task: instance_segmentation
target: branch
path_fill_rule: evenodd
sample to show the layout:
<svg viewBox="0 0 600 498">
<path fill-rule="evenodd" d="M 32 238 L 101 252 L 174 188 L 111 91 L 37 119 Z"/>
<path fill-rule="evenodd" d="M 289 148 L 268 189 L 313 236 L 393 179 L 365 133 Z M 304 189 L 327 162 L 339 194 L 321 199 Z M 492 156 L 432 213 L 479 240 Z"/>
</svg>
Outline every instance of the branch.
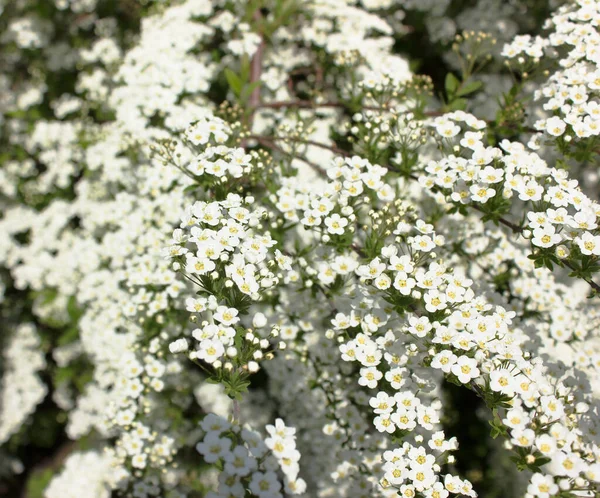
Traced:
<svg viewBox="0 0 600 498">
<path fill-rule="evenodd" d="M 596 292 L 600 293 L 600 285 L 593 281 L 584 277 L 578 277 L 581 278 L 589 284 Z M 561 261 L 564 265 L 574 271 L 577 271 L 577 267 L 576 269 L 572 264 L 565 260 L 566 261 Z"/>
<path fill-rule="evenodd" d="M 319 103 L 308 100 L 291 100 L 289 101 L 279 101 L 259 103 L 255 108 L 268 108 L 272 109 L 293 108 L 313 109 L 324 108 L 332 108 L 349 109 L 350 107 L 347 103 L 331 101 Z M 380 111 L 378 112 L 392 111 L 393 109 L 385 105 L 383 106 L 361 106 L 360 108 L 365 110 Z M 421 114 L 427 117 L 436 117 L 445 114 L 441 111 L 426 111 Z M 395 114 L 404 114 L 415 111 L 408 110 L 397 112 Z"/>
<path fill-rule="evenodd" d="M 263 33 L 258 33 L 260 37 L 260 42 L 255 53 L 254 54 L 250 63 L 250 67 L 249 84 L 259 81 L 261 77 L 264 52 L 266 46 Z M 253 90 L 248 101 L 250 109 L 250 112 L 247 118 L 247 126 L 251 131 L 254 115 L 254 110 L 261 104 L 260 91 L 260 85 L 258 85 Z M 262 15 L 260 9 L 256 9 L 252 18 L 259 24 L 262 18 Z"/>
<path fill-rule="evenodd" d="M 264 146 L 280 153 L 302 161 L 309 165 L 311 167 L 322 177 L 326 177 L 326 171 L 322 167 L 315 163 L 302 156 L 293 154 L 284 150 L 280 147 L 275 144 L 274 141 L 266 137 L 254 136 L 249 137 L 252 138 Z"/>
<path fill-rule="evenodd" d="M 297 138 L 289 137 L 266 136 L 256 135 L 249 135 L 246 139 L 263 140 L 267 140 L 273 142 L 278 141 L 300 143 L 317 147 L 324 149 L 329 150 L 334 153 L 346 157 L 351 157 L 351 154 L 348 152 L 335 146 L 332 146 L 319 142 Z"/>
</svg>

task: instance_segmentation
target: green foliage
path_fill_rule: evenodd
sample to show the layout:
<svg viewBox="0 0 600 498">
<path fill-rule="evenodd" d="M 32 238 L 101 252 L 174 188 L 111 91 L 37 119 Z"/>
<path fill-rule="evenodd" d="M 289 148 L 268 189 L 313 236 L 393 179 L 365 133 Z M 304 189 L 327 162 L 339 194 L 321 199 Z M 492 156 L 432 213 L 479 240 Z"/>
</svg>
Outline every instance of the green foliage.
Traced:
<svg viewBox="0 0 600 498">
<path fill-rule="evenodd" d="M 44 491 L 56 473 L 52 468 L 41 468 L 33 471 L 28 478 L 26 486 L 26 494 L 27 498 L 44 498 Z"/>
</svg>

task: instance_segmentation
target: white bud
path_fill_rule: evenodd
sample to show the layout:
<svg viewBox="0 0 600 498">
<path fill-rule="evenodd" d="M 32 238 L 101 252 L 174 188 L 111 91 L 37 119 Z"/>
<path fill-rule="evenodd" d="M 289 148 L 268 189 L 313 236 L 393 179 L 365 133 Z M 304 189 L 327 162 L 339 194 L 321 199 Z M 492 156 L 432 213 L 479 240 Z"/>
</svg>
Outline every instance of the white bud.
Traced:
<svg viewBox="0 0 600 498">
<path fill-rule="evenodd" d="M 256 328 L 260 328 L 264 327 L 267 323 L 267 319 L 264 314 L 259 312 L 254 315 L 252 322 L 253 327 Z"/>
<path fill-rule="evenodd" d="M 169 348 L 170 352 L 174 354 L 184 352 L 188 350 L 188 344 L 186 338 L 182 338 L 177 340 L 170 343 Z"/>
<path fill-rule="evenodd" d="M 256 373 L 259 369 L 259 365 L 258 363 L 254 361 L 250 361 L 248 364 L 248 371 L 252 373 Z"/>
</svg>

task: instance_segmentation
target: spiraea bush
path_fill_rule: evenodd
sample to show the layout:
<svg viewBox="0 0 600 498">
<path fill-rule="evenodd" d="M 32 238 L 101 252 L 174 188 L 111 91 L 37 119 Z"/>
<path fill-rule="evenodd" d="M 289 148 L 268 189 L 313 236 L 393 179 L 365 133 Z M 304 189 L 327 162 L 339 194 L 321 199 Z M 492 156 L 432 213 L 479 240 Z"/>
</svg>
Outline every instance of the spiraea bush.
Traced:
<svg viewBox="0 0 600 498">
<path fill-rule="evenodd" d="M 0 496 L 39 498 L 286 498 L 596 497 L 600 495 L 600 172 L 600 3 L 596 1 L 472 0 L 5 0 L 0 2 L 0 305 Z"/>
</svg>

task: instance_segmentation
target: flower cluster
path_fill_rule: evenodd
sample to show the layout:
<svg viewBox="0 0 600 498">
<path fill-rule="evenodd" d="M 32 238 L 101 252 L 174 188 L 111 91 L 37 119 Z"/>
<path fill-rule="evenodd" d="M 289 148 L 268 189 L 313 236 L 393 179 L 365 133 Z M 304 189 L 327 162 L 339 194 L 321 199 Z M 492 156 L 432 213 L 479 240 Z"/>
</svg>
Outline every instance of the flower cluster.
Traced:
<svg viewBox="0 0 600 498">
<path fill-rule="evenodd" d="M 221 464 L 223 471 L 219 477 L 218 491 L 208 493 L 207 498 L 244 497 L 248 488 L 257 498 L 280 498 L 284 496 L 303 494 L 306 488 L 304 480 L 298 477 L 300 454 L 296 448 L 295 439 L 295 429 L 286 427 L 282 419 L 277 419 L 274 425 L 266 425 L 268 437 L 264 438 L 256 431 L 233 424 L 214 414 L 209 414 L 199 423 L 204 433 L 202 440 L 196 446 L 197 451 L 202 455 L 205 462 L 209 464 Z M 283 475 L 282 480 L 279 473 Z"/>
<path fill-rule="evenodd" d="M 421 184 L 444 194 L 448 200 L 459 205 L 472 205 L 492 219 L 506 222 L 505 215 L 509 215 L 513 202 L 523 201 L 529 208 L 524 225 L 512 225 L 513 229 L 530 239 L 533 251 L 542 256 L 552 253 L 554 261 L 567 259 L 571 264 L 576 263 L 580 268 L 589 266 L 588 261 L 594 262 L 600 254 L 600 237 L 596 220 L 600 213 L 600 205 L 584 194 L 575 179 L 570 179 L 566 171 L 550 167 L 536 152 L 527 150 L 522 144 L 503 140 L 498 147 L 485 146 L 483 142 L 483 125 L 465 113 L 459 112 L 435 120 L 433 125 L 440 136 L 458 143 L 454 149 L 458 154 L 431 161 L 424 167 L 424 173 L 420 178 Z M 464 121 L 471 130 L 464 132 L 457 122 Z"/>
<path fill-rule="evenodd" d="M 0 212 L 0 313 L 10 332 L 1 338 L 0 494 L 38 489 L 44 496 L 270 498 L 299 495 L 321 498 L 449 498 L 455 496 L 593 497 L 600 490 L 600 313 L 597 303 L 600 239 L 596 170 L 598 6 L 591 0 L 560 2 L 333 0 L 227 2 L 198 0 L 107 2 L 92 0 L 0 0 Z M 548 35 L 537 36 L 545 18 Z M 413 75 L 414 67 L 432 74 Z"/>
<path fill-rule="evenodd" d="M 47 387 L 41 380 L 38 374 L 47 364 L 43 353 L 40 349 L 40 339 L 33 324 L 21 324 L 14 331 L 9 344 L 3 352 L 3 359 L 4 375 L 2 379 L 0 431 L 0 442 L 4 443 L 21 427 L 35 410 L 36 406 L 43 400 L 47 393 Z"/>
<path fill-rule="evenodd" d="M 600 40 L 595 23 L 600 10 L 596 3 L 585 0 L 577 0 L 557 10 L 548 21 L 548 28 L 552 29 L 548 37 L 523 35 L 518 37 L 504 48 L 503 53 L 510 60 L 515 59 L 521 64 L 525 64 L 526 59 L 532 59 L 537 63 L 545 56 L 560 58 L 558 67 L 534 94 L 537 99 L 544 100 L 543 108 L 553 116 L 535 121 L 535 128 L 548 137 L 562 137 L 567 143 L 573 140 L 581 140 L 596 136 L 600 133 L 599 114 L 597 93 L 600 86 L 600 59 L 596 48 Z"/>
</svg>

